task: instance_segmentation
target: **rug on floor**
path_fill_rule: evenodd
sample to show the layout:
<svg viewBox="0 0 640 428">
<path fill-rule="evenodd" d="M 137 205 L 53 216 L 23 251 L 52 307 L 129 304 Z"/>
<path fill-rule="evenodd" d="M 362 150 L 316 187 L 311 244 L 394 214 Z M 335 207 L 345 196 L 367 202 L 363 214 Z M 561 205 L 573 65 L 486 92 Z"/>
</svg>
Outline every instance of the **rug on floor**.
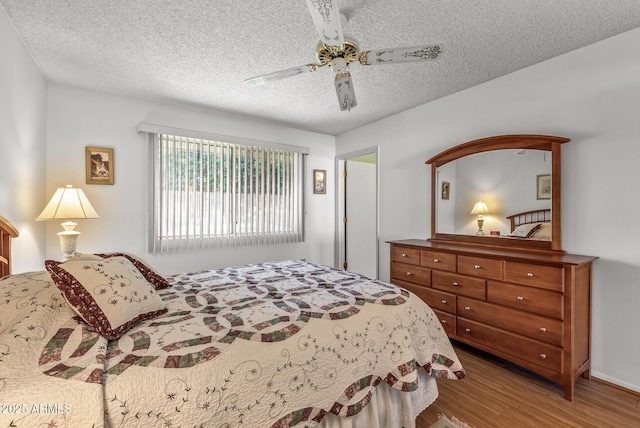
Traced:
<svg viewBox="0 0 640 428">
<path fill-rule="evenodd" d="M 472 428 L 471 426 L 459 420 L 455 417 L 448 418 L 445 414 L 440 414 L 436 423 L 432 424 L 430 428 Z"/>
</svg>

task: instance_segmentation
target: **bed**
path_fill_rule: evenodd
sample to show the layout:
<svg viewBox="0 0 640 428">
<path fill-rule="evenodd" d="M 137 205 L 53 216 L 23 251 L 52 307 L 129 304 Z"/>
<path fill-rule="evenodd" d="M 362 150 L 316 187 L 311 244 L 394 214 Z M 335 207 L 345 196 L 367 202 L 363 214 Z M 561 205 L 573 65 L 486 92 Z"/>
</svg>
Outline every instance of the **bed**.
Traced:
<svg viewBox="0 0 640 428">
<path fill-rule="evenodd" d="M 515 238 L 521 238 L 547 241 L 551 239 L 551 209 L 540 209 L 517 213 L 506 217 L 510 222 L 510 232 L 507 236 Z"/>
<path fill-rule="evenodd" d="M 11 274 L 11 239 L 16 237 L 19 235 L 17 230 L 13 226 L 6 218 L 0 216 L 0 278 Z"/>
<path fill-rule="evenodd" d="M 248 265 L 162 277 L 135 256 L 122 253 L 78 255 L 68 262 L 45 261 L 46 270 L 7 275 L 0 282 L 0 426 L 23 427 L 316 427 L 413 427 L 416 416 L 437 398 L 436 378 L 461 379 L 466 375 L 435 314 L 420 298 L 397 286 L 324 266 L 294 260 Z M 5 220 L 0 225 L 3 231 L 10 230 Z"/>
</svg>

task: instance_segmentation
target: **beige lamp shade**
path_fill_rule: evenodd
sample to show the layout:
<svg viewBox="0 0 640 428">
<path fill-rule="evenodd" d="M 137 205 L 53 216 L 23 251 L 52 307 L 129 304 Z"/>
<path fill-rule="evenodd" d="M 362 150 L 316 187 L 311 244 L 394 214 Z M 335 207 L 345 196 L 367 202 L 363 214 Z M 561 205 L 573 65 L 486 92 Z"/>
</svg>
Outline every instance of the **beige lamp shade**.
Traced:
<svg viewBox="0 0 640 428">
<path fill-rule="evenodd" d="M 99 216 L 81 189 L 69 185 L 64 188 L 58 188 L 49 202 L 41 213 L 36 219 L 36 221 L 46 221 L 60 219 L 67 220 L 62 223 L 64 231 L 59 232 L 61 250 L 63 251 L 64 255 L 63 261 L 71 259 L 75 253 L 79 232 L 74 230 L 76 223 L 71 221 L 73 219 L 82 219 L 99 218 Z"/>
<path fill-rule="evenodd" d="M 488 214 L 489 210 L 486 204 L 482 201 L 478 201 L 474 206 L 470 214 L 477 215 L 481 215 Z"/>
<path fill-rule="evenodd" d="M 69 185 L 64 188 L 58 188 L 49 202 L 44 209 L 36 219 L 38 221 L 43 221 L 59 219 L 76 219 L 99 218 L 99 216 L 91 204 L 82 190 Z"/>
</svg>

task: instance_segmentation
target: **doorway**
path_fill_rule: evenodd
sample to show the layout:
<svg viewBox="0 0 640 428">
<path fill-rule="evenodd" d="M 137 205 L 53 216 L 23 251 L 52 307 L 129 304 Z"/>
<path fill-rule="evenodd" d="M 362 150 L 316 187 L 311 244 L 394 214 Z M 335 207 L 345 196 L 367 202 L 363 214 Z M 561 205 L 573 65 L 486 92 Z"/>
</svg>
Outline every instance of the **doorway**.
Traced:
<svg viewBox="0 0 640 428">
<path fill-rule="evenodd" d="M 379 274 L 378 216 L 378 169 L 379 147 L 372 147 L 336 157 L 336 212 L 336 266 L 340 268 L 372 278 L 377 279 Z"/>
</svg>

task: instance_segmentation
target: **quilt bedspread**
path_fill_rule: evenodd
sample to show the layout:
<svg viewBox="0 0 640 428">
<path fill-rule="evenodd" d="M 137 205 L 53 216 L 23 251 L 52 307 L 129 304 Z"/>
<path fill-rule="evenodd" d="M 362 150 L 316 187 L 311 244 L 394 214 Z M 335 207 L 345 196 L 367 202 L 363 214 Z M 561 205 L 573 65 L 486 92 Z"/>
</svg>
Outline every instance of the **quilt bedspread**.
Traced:
<svg viewBox="0 0 640 428">
<path fill-rule="evenodd" d="M 382 381 L 397 389 L 409 391 L 417 387 L 417 367 L 423 367 L 431 376 L 455 379 L 464 377 L 464 371 L 436 316 L 419 298 L 403 289 L 351 273 L 299 261 L 284 261 L 169 276 L 172 287 L 158 291 L 168 310 L 166 314 L 141 323 L 116 340 L 107 341 L 74 315 L 55 290 L 45 300 L 56 299 L 47 312 L 49 318 L 55 318 L 41 334 L 42 338 L 29 345 L 34 358 L 21 351 L 20 360 L 35 372 L 22 388 L 51 385 L 52 390 L 76 389 L 77 398 L 55 395 L 41 398 L 70 405 L 70 411 L 53 426 L 162 427 L 274 427 L 313 426 L 329 412 L 346 416 L 356 414 L 368 401 Z M 16 333 L 16 325 L 29 331 L 30 315 L 16 323 L 14 319 L 0 325 L 3 341 Z M 17 345 L 11 344 L 5 353 L 0 348 L 0 365 L 18 362 L 12 355 Z M 3 397 L 21 389 L 16 385 L 9 385 L 0 373 L 0 392 Z M 23 420 L 36 418 L 31 411 Z"/>
<path fill-rule="evenodd" d="M 78 322 L 74 313 L 46 272 L 30 272 L 3 278 L 0 282 L 0 427 L 22 428 L 95 427 L 103 427 L 104 398 L 101 384 L 107 340 Z"/>
</svg>

